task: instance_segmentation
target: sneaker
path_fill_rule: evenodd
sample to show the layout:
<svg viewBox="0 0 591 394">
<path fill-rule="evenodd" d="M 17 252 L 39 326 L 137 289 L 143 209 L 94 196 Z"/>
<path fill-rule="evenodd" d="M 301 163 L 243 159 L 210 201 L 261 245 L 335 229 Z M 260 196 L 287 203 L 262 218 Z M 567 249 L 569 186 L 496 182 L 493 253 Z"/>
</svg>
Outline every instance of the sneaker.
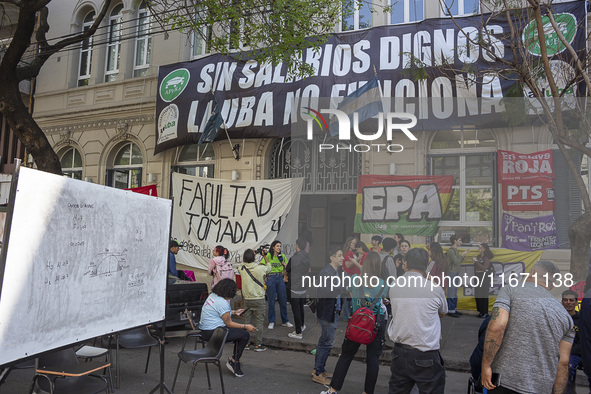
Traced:
<svg viewBox="0 0 591 394">
<path fill-rule="evenodd" d="M 329 389 L 325 391 L 323 391 L 319 394 L 337 394 L 337 391 L 330 391 L 330 389 Z"/>
<path fill-rule="evenodd" d="M 268 328 L 269 330 L 273 330 L 274 328 L 274 324 L 276 323 L 272 322 L 274 323 L 269 323 Z"/>
<path fill-rule="evenodd" d="M 321 374 L 321 375 L 325 377 L 331 379 L 333 375 L 332 374 L 325 371 Z M 316 375 L 316 370 L 314 369 L 312 373 L 313 376 Z"/>
<path fill-rule="evenodd" d="M 451 312 L 453 313 L 448 313 L 448 317 L 449 316 L 453 318 L 458 318 L 461 316 L 456 312 Z"/>
<path fill-rule="evenodd" d="M 252 346 L 252 349 L 257 352 L 262 352 L 267 350 L 266 346 L 265 348 L 262 344 L 260 345 L 258 345 Z"/>
<path fill-rule="evenodd" d="M 313 374 L 312 380 L 317 383 L 329 386 L 332 380 L 326 377 L 321 374 L 319 375 Z"/>
<path fill-rule="evenodd" d="M 301 328 L 301 330 L 302 332 L 306 330 L 306 325 L 303 325 Z"/>
<path fill-rule="evenodd" d="M 282 326 L 285 327 L 291 328 L 295 326 L 290 322 L 288 321 L 287 323 L 283 323 Z"/>
<path fill-rule="evenodd" d="M 289 332 L 288 337 L 295 339 L 302 339 L 303 337 L 301 333 L 299 334 L 298 335 L 295 331 L 290 333 Z"/>
<path fill-rule="evenodd" d="M 243 349 L 246 350 L 250 350 L 252 346 L 252 344 L 247 344 L 245 348 Z"/>
<path fill-rule="evenodd" d="M 463 315 L 463 313 L 456 310 L 456 312 L 455 313 L 459 316 Z"/>
<path fill-rule="evenodd" d="M 227 368 L 237 377 L 242 377 L 245 375 L 244 374 L 241 369 L 241 363 L 232 361 L 231 359 L 228 359 L 228 361 L 226 364 Z"/>
</svg>

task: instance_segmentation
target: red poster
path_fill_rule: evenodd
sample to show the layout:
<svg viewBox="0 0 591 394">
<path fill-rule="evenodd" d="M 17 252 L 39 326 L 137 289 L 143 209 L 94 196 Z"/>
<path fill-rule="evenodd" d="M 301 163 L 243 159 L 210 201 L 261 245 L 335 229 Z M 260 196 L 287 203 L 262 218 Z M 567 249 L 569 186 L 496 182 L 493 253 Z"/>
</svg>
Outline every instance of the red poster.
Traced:
<svg viewBox="0 0 591 394">
<path fill-rule="evenodd" d="M 515 152 L 499 150 L 498 153 L 499 175 L 499 182 L 505 183 L 505 181 L 530 179 L 539 178 L 549 178 L 553 180 L 554 176 L 552 158 L 552 150 L 548 150 L 529 154 L 523 154 Z"/>
<path fill-rule="evenodd" d="M 511 181 L 505 181 L 502 185 L 502 193 L 503 209 L 506 211 L 554 211 L 554 192 L 552 178 L 538 178 L 534 179 Z"/>
<path fill-rule="evenodd" d="M 146 186 L 134 188 L 125 189 L 123 190 L 128 190 L 137 193 L 149 195 L 156 197 L 157 197 L 157 190 L 156 185 L 148 185 L 150 186 Z"/>
</svg>

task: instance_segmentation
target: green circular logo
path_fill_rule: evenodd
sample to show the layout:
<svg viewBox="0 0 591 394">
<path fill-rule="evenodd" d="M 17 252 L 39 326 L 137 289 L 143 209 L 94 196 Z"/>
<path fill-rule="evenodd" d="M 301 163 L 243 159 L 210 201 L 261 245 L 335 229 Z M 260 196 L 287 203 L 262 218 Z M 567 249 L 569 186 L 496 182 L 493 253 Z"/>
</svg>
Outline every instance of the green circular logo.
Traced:
<svg viewBox="0 0 591 394">
<path fill-rule="evenodd" d="M 162 100 L 166 102 L 170 102 L 177 98 L 184 90 L 188 84 L 190 77 L 190 73 L 186 68 L 183 68 L 172 71 L 161 81 L 160 88 L 160 96 Z"/>
<path fill-rule="evenodd" d="M 561 52 L 566 49 L 565 45 L 561 42 L 556 31 L 553 27 L 548 16 L 542 16 L 543 32 L 548 56 L 552 56 Z M 575 16 L 569 13 L 555 14 L 554 19 L 558 28 L 568 43 L 572 45 L 577 29 L 577 22 Z M 540 41 L 536 20 L 529 23 L 524 29 L 522 38 L 525 46 L 527 47 L 530 53 L 537 56 L 541 56 Z"/>
</svg>

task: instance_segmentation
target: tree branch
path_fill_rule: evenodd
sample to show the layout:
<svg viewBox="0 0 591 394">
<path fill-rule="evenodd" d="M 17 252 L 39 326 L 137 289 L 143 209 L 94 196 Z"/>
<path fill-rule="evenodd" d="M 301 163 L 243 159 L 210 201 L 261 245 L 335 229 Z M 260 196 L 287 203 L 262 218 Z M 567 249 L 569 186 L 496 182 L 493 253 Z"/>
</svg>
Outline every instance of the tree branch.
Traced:
<svg viewBox="0 0 591 394">
<path fill-rule="evenodd" d="M 95 19 L 94 23 L 88 30 L 62 40 L 50 46 L 47 42 L 46 33 L 50 29 L 47 21 L 48 13 L 47 8 L 43 8 L 40 13 L 40 21 L 36 36 L 38 42 L 40 46 L 40 51 L 31 63 L 17 68 L 17 77 L 19 81 L 37 76 L 41 68 L 51 55 L 70 45 L 80 42 L 87 38 L 92 36 L 96 31 L 104 18 L 110 6 L 112 0 L 105 0 L 99 14 Z"/>
</svg>

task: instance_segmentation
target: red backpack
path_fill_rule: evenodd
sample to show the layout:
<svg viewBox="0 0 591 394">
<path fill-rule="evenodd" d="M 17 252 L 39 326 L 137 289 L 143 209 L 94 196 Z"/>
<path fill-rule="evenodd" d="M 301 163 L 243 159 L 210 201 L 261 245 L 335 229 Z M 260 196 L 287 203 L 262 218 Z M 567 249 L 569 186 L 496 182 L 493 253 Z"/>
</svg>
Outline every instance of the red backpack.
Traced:
<svg viewBox="0 0 591 394">
<path fill-rule="evenodd" d="M 354 342 L 367 345 L 373 342 L 377 334 L 378 325 L 376 319 L 373 309 L 380 297 L 384 288 L 383 286 L 382 288 L 372 302 L 367 306 L 357 309 L 349 319 L 345 334 L 346 338 Z"/>
</svg>

